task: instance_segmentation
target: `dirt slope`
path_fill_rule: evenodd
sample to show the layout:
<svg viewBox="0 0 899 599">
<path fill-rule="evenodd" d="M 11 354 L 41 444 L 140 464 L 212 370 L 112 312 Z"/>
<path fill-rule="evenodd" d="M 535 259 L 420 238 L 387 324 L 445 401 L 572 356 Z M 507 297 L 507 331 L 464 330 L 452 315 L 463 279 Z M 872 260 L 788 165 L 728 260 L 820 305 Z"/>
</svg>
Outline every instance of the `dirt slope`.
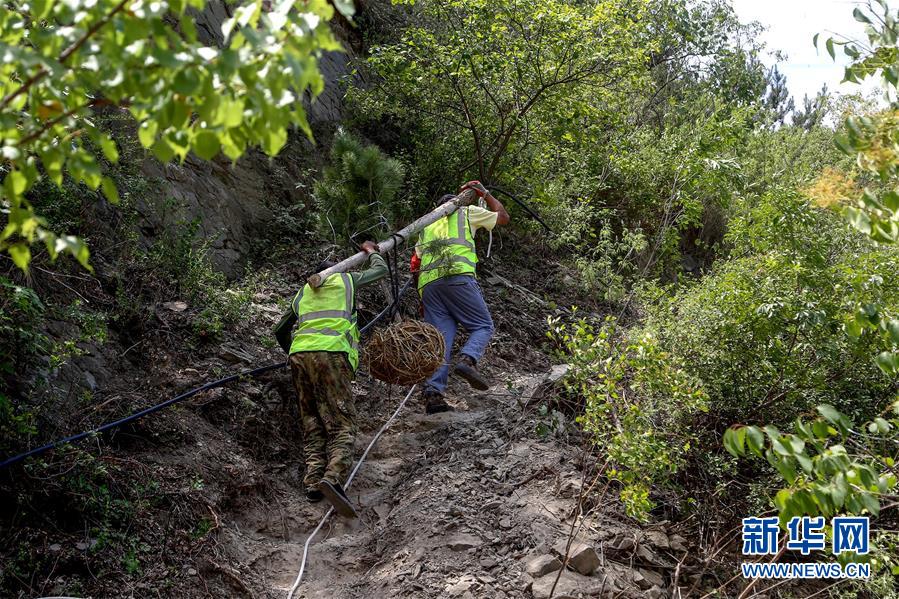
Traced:
<svg viewBox="0 0 899 599">
<path fill-rule="evenodd" d="M 583 452 L 553 434 L 542 440 L 536 433 L 540 414 L 526 405 L 550 370 L 549 360 L 535 348 L 542 326 L 510 307 L 512 293 L 518 306 L 541 313 L 546 307 L 539 299 L 525 300 L 495 277 L 484 289 L 499 326 L 495 340 L 484 361 L 495 385 L 485 393 L 474 392 L 461 381 L 452 380 L 447 397 L 458 409 L 454 413 L 426 416 L 416 391 L 392 426 L 377 442 L 349 491 L 362 516 L 353 523 L 333 517 L 312 545 L 306 571 L 296 597 L 548 597 L 556 573 L 536 580 L 526 571 L 529 560 L 553 554 L 553 546 L 568 538 L 582 483 Z M 204 570 L 225 580 L 233 591 L 264 597 L 285 597 L 299 570 L 305 540 L 326 510 L 326 504 L 308 505 L 300 490 L 302 461 L 297 430 L 293 448 L 281 460 L 262 459 L 250 468 L 246 484 L 258 491 L 230 495 L 218 505 L 217 549 L 224 561 Z M 610 492 L 603 506 L 586 505 L 590 514 L 577 520 L 579 537 L 597 550 L 601 565 L 591 577 L 566 572 L 556 592 L 579 589 L 592 595 L 662 596 L 662 576 L 635 568 L 637 547 L 644 547 L 636 562 L 650 567 L 675 564 L 669 541 L 663 532 L 654 536 L 662 548 L 639 542 L 645 535 L 622 517 Z M 389 388 L 362 373 L 355 385 L 361 432 L 357 442 L 357 458 L 402 399 L 406 389 Z M 283 401 L 293 402 L 285 373 L 277 376 Z M 276 311 L 262 304 L 261 313 L 273 315 Z M 295 431 L 290 419 L 281 425 Z"/>
<path fill-rule="evenodd" d="M 511 250 L 501 259 L 487 262 L 480 278 L 498 330 L 483 363 L 494 385 L 487 393 L 472 392 L 463 382 L 452 380 L 448 397 L 458 411 L 426 417 L 416 391 L 394 424 L 376 444 L 349 492 L 362 515 L 355 523 L 332 519 L 312 546 L 308 566 L 297 597 L 549 597 L 573 522 L 585 547 L 574 547 L 572 564 L 555 591 L 600 596 L 663 596 L 683 551 L 682 540 L 661 530 L 641 530 L 621 515 L 615 493 L 590 477 L 584 517 L 577 516 L 584 467 L 595 469 L 593 459 L 583 454 L 575 428 L 547 420 L 529 399 L 553 366 L 541 349 L 546 316 L 558 311 L 549 298 L 516 287 L 529 281 L 510 282 L 516 271 L 549 282 L 552 264 L 520 266 Z M 29 478 L 29 470 L 18 472 L 16 485 L 29 485 L 28 504 L 20 503 L 4 535 L 19 554 L 4 565 L 27 597 L 53 595 L 105 597 L 286 597 L 300 566 L 303 544 L 327 507 L 307 504 L 302 492 L 303 457 L 295 396 L 286 370 L 205 393 L 123 429 L 101 442 L 56 455 L 39 478 Z M 229 373 L 284 359 L 269 333 L 302 275 L 299 263 L 255 273 L 261 282 L 243 320 L 217 340 L 200 346 L 179 342 L 180 319 L 188 323 L 194 306 L 172 308 L 172 301 L 155 307 L 162 333 L 115 367 L 116 372 L 91 400 L 108 411 L 91 415 L 97 422 L 152 404 Z M 373 381 L 362 370 L 355 384 L 360 424 L 357 458 L 406 392 Z M 379 291 L 366 289 L 358 301 L 363 320 L 384 305 Z M 74 479 L 91 476 L 97 482 L 83 493 L 72 493 Z M 112 342 L 103 352 L 120 355 L 128 350 Z"/>
</svg>

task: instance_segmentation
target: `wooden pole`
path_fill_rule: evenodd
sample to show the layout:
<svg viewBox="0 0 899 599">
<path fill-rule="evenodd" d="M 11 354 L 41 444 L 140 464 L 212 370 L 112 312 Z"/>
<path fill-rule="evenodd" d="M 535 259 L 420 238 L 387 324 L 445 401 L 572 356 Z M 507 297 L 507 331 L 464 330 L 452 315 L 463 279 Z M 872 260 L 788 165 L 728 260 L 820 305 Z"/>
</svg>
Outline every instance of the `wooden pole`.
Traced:
<svg viewBox="0 0 899 599">
<path fill-rule="evenodd" d="M 387 239 L 378 243 L 380 254 L 388 252 L 395 247 L 397 237 L 406 240 L 422 230 L 427 226 L 455 212 L 459 207 L 471 205 L 476 201 L 477 197 L 476 193 L 469 189 L 461 193 L 454 199 L 438 207 L 431 212 L 417 219 Z M 343 273 L 358 267 L 365 263 L 367 255 L 363 250 L 330 268 L 313 275 L 307 279 L 307 283 L 314 288 L 320 287 L 328 276 L 338 273 Z"/>
</svg>

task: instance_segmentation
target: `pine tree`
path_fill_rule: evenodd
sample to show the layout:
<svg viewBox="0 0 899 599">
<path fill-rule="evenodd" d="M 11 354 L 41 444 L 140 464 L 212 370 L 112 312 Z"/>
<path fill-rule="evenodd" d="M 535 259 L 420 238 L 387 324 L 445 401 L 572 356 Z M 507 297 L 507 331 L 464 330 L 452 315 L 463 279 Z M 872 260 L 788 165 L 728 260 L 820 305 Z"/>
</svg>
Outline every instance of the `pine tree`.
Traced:
<svg viewBox="0 0 899 599">
<path fill-rule="evenodd" d="M 322 229 L 329 237 L 333 236 L 335 243 L 358 241 L 389 232 L 400 210 L 398 195 L 403 183 L 405 172 L 400 162 L 387 156 L 375 145 L 366 145 L 349 133 L 342 130 L 335 136 L 331 151 L 331 165 L 325 168 L 322 179 L 316 183 L 314 190 L 316 200 L 320 208 Z"/>
</svg>

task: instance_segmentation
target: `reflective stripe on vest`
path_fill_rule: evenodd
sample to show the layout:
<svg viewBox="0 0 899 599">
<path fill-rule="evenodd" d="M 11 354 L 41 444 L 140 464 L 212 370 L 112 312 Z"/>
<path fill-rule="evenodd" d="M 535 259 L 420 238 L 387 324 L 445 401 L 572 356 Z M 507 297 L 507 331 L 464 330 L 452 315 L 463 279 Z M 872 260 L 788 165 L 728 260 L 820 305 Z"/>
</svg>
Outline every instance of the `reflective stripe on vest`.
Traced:
<svg viewBox="0 0 899 599">
<path fill-rule="evenodd" d="M 464 207 L 426 227 L 421 236 L 422 256 L 418 287 L 420 291 L 429 283 L 438 279 L 459 274 L 475 273 L 478 260 L 473 237 L 468 219 L 468 208 Z"/>
<path fill-rule="evenodd" d="M 354 284 L 351 274 L 338 273 L 328 277 L 317 290 L 306 285 L 297 293 L 292 303 L 292 309 L 297 316 L 299 324 L 291 345 L 290 353 L 313 351 L 345 352 L 354 371 L 358 366 L 359 333 L 356 321 L 354 301 Z"/>
</svg>

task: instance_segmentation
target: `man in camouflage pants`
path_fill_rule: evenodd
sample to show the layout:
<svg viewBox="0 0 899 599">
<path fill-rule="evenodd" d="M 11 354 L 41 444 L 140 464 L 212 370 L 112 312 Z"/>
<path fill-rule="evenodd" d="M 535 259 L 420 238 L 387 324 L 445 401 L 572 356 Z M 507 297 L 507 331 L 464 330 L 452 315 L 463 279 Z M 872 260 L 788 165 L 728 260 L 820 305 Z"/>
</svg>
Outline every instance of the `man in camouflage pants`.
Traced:
<svg viewBox="0 0 899 599">
<path fill-rule="evenodd" d="M 289 310 L 274 331 L 280 345 L 288 353 L 293 382 L 297 392 L 303 431 L 306 468 L 303 481 L 307 498 L 314 503 L 326 497 L 340 514 L 346 517 L 356 517 L 355 512 L 342 486 L 352 462 L 354 441 L 357 430 L 356 413 L 351 385 L 359 359 L 359 331 L 357 325 L 355 294 L 357 289 L 383 278 L 389 270 L 373 242 L 365 242 L 361 248 L 369 254 L 369 269 L 356 273 L 341 273 L 330 275 L 318 289 L 306 285 L 297 293 Z M 321 263 L 315 272 L 320 272 L 330 267 L 333 263 Z M 298 325 L 291 340 L 291 328 Z"/>
</svg>

